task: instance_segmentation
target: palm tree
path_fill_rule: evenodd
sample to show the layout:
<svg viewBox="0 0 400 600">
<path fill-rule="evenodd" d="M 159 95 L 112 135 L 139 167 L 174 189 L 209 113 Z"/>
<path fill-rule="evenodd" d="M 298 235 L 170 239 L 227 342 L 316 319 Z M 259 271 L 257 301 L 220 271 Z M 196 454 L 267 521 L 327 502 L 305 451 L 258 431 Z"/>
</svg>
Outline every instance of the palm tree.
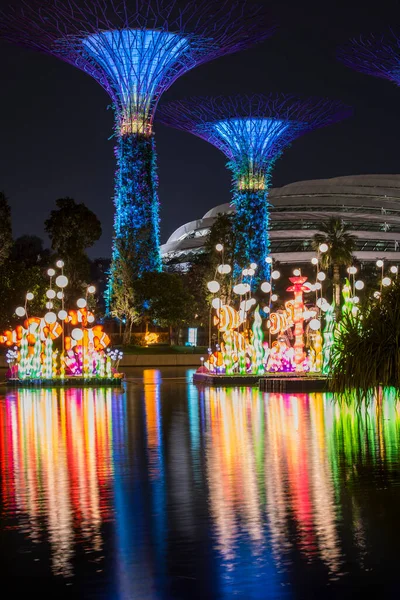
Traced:
<svg viewBox="0 0 400 600">
<path fill-rule="evenodd" d="M 351 265 L 356 242 L 356 237 L 350 233 L 350 225 L 345 223 L 339 218 L 332 217 L 327 221 L 320 224 L 319 229 L 320 233 L 315 234 L 313 240 L 313 247 L 318 253 L 320 245 L 324 243 L 328 246 L 328 250 L 321 255 L 321 264 L 324 269 L 330 269 L 332 266 L 333 274 L 334 299 L 337 307 L 340 307 L 341 296 L 340 273 L 340 267 Z"/>
</svg>

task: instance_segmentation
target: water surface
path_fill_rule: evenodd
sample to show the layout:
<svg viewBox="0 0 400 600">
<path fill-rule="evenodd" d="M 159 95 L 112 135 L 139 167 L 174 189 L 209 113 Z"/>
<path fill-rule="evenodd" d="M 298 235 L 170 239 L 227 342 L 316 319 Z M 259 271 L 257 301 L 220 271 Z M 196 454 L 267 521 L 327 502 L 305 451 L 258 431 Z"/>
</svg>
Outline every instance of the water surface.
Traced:
<svg viewBox="0 0 400 600">
<path fill-rule="evenodd" d="M 388 396 L 358 411 L 353 405 L 339 405 L 331 396 L 322 394 L 298 395 L 265 394 L 251 388 L 229 389 L 198 388 L 191 383 L 191 372 L 173 368 L 158 370 L 131 370 L 127 390 L 93 389 L 7 391 L 0 396 L 0 570 L 3 586 L 14 598 L 27 591 L 45 597 L 104 598 L 115 600 L 310 598 L 348 598 L 370 593 L 397 599 L 400 534 L 400 406 Z"/>
</svg>

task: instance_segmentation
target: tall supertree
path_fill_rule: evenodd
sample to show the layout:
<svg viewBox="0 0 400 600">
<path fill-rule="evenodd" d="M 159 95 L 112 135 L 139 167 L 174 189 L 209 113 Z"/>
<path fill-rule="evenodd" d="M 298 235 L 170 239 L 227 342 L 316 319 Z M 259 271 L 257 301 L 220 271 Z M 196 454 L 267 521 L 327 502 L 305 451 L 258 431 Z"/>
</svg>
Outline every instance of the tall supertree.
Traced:
<svg viewBox="0 0 400 600">
<path fill-rule="evenodd" d="M 268 191 L 272 169 L 275 162 L 282 152 L 294 139 L 311 130 L 342 119 L 349 114 L 349 109 L 339 102 L 322 99 L 300 99 L 290 95 L 271 94 L 264 95 L 205 98 L 198 97 L 170 103 L 159 108 L 158 120 L 162 123 L 191 133 L 211 143 L 222 151 L 229 159 L 228 166 L 233 176 L 233 202 L 236 208 L 235 226 L 236 232 L 236 256 L 243 266 L 255 262 L 258 266 L 258 277 L 267 277 L 269 268 L 266 262 L 269 252 L 269 224 Z"/>
<path fill-rule="evenodd" d="M 389 31 L 385 34 L 380 36 L 370 35 L 351 40 L 348 44 L 340 48 L 338 52 L 338 58 L 347 66 L 363 73 L 387 79 L 400 86 L 400 32 Z"/>
<path fill-rule="evenodd" d="M 200 0 L 196 2 L 177 0 L 55 0 L 21 0 L 19 8 L 11 8 L 0 15 L 0 36 L 8 40 L 57 57 L 89 74 L 105 89 L 111 98 L 115 113 L 116 155 L 118 164 L 115 189 L 115 230 L 111 279 L 123 287 L 143 272 L 160 270 L 161 264 L 159 249 L 159 207 L 157 191 L 156 155 L 153 131 L 153 118 L 161 95 L 182 75 L 196 66 L 222 55 L 234 52 L 271 35 L 273 28 L 267 26 L 263 10 L 246 0 Z"/>
</svg>

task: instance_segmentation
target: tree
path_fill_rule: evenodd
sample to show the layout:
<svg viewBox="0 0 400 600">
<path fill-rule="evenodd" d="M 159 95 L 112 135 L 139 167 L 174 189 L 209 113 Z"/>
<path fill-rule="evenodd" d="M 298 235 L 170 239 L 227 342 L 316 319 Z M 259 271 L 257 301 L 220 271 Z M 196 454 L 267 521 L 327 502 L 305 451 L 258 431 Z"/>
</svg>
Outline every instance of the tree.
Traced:
<svg viewBox="0 0 400 600">
<path fill-rule="evenodd" d="M 117 256 L 119 257 L 114 262 L 114 269 L 111 293 L 111 315 L 124 324 L 123 344 L 126 345 L 130 343 L 133 324 L 139 320 L 138 312 L 135 302 L 134 279 L 135 274 L 134 267 L 134 255 L 135 250 L 131 242 L 130 238 L 121 238 L 116 241 Z"/>
<path fill-rule="evenodd" d="M 11 249 L 10 260 L 11 260 L 27 267 L 39 265 L 43 265 L 47 266 L 50 260 L 51 252 L 43 247 L 43 241 L 40 237 L 33 235 L 24 235 L 15 240 Z"/>
<path fill-rule="evenodd" d="M 137 303 L 141 308 L 142 317 L 150 320 L 162 327 L 169 327 L 170 331 L 170 338 L 171 346 L 174 342 L 175 338 L 176 329 L 189 324 L 195 319 L 193 297 L 185 283 L 185 277 L 179 273 L 158 272 L 148 273 L 144 273 L 142 277 L 135 282 L 135 290 Z"/>
<path fill-rule="evenodd" d="M 321 254 L 321 264 L 324 269 L 332 269 L 333 273 L 333 277 L 334 299 L 337 307 L 340 307 L 341 297 L 340 272 L 340 266 L 350 266 L 353 260 L 353 253 L 356 243 L 356 237 L 349 232 L 351 228 L 350 225 L 345 223 L 340 219 L 333 217 L 327 221 L 320 224 L 319 229 L 320 233 L 315 234 L 313 241 L 313 249 L 318 252 L 321 244 L 325 243 L 328 247 L 328 251 Z"/>
<path fill-rule="evenodd" d="M 400 280 L 395 280 L 389 288 L 384 288 L 380 300 L 370 296 L 369 302 L 359 308 L 355 314 L 348 312 L 343 315 L 335 337 L 335 342 L 332 350 L 330 371 L 332 391 L 340 393 L 354 392 L 359 398 L 369 397 L 380 387 L 394 387 L 400 391 Z"/>
<path fill-rule="evenodd" d="M 11 210 L 7 198 L 3 192 L 0 192 L 0 265 L 3 264 L 8 257 L 13 243 L 12 235 L 11 214 Z"/>
<path fill-rule="evenodd" d="M 82 283 L 87 282 L 90 272 L 90 262 L 85 250 L 93 245 L 102 236 L 102 229 L 100 221 L 94 213 L 82 203 L 78 204 L 71 198 L 67 197 L 56 200 L 57 209 L 52 211 L 49 218 L 45 222 L 45 229 L 50 238 L 53 251 L 65 262 L 65 272 L 70 282 L 68 288 L 69 295 L 81 292 Z"/>
</svg>

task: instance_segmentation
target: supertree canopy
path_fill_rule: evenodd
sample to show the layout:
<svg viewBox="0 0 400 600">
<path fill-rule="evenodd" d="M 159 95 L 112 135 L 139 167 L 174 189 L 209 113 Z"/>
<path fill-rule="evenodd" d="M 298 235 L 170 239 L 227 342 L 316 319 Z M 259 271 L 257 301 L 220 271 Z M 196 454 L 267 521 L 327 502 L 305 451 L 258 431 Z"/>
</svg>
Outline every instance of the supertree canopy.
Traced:
<svg viewBox="0 0 400 600">
<path fill-rule="evenodd" d="M 116 177 L 115 202 L 116 210 L 112 273 L 111 280 L 124 277 L 127 272 L 134 276 L 161 268 L 159 249 L 159 221 L 155 148 L 153 134 L 154 113 L 162 93 L 170 87 L 177 78 L 198 65 L 222 55 L 234 52 L 271 35 L 274 27 L 266 27 L 262 9 L 246 0 L 211 0 L 187 1 L 185 6 L 180 0 L 49 0 L 22 0 L 18 8 L 11 8 L 0 15 L 0 36 L 8 40 L 53 55 L 79 68 L 94 78 L 107 92 L 111 98 L 116 117 L 116 133 L 118 141 L 116 148 L 118 167 Z M 129 260 L 132 268 L 120 264 L 122 260 Z"/>
<path fill-rule="evenodd" d="M 400 34 L 390 30 L 386 35 L 378 36 L 371 35 L 352 40 L 346 45 L 339 49 L 338 54 L 338 58 L 347 66 L 361 72 L 378 77 L 385 78 L 400 86 Z"/>
<path fill-rule="evenodd" d="M 254 262 L 258 265 L 258 277 L 268 276 L 268 265 L 265 260 L 269 253 L 268 220 L 268 189 L 272 167 L 284 148 L 296 138 L 310 130 L 327 125 L 348 116 L 350 111 L 340 102 L 321 99 L 300 99 L 290 95 L 271 94 L 264 95 L 205 98 L 198 97 L 170 103 L 159 108 L 158 118 L 160 122 L 194 134 L 218 147 L 229 158 L 228 167 L 233 175 L 233 201 L 236 207 L 235 225 L 237 245 L 236 252 L 239 261 L 242 265 Z"/>
</svg>

